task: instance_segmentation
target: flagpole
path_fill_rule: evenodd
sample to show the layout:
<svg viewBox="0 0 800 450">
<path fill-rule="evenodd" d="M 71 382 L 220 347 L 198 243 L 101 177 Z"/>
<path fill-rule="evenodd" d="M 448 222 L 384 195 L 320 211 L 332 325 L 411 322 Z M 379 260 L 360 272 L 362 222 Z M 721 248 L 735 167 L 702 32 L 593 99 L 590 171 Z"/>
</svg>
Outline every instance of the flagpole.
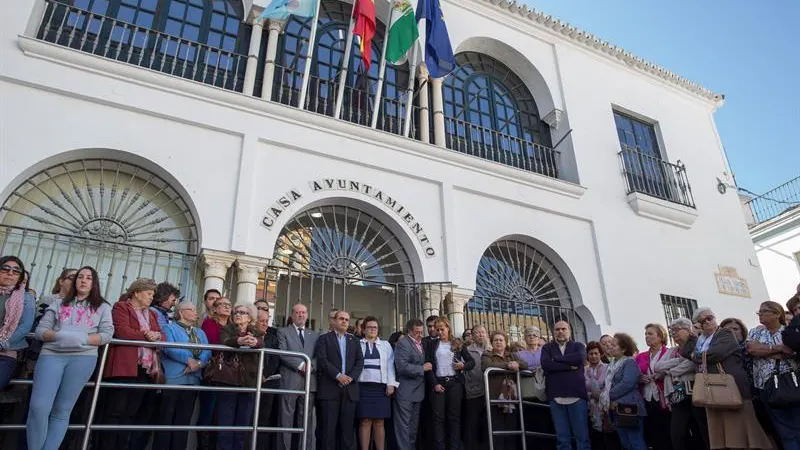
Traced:
<svg viewBox="0 0 800 450">
<path fill-rule="evenodd" d="M 407 101 L 405 115 L 405 120 L 403 134 L 405 137 L 409 137 L 410 133 L 414 92 L 414 85 L 416 76 L 419 46 L 415 43 L 411 52 L 410 67 L 409 82 L 407 90 Z"/>
<path fill-rule="evenodd" d="M 315 11 L 312 21 L 312 24 L 309 36 L 308 51 L 304 68 L 303 80 L 302 82 L 298 107 L 301 109 L 305 109 L 305 101 L 307 94 L 313 55 L 321 5 L 321 0 L 317 0 Z"/>
<path fill-rule="evenodd" d="M 389 11 L 386 22 L 384 22 L 385 26 L 385 32 L 382 50 L 382 57 L 380 62 L 378 79 L 377 84 L 375 98 L 373 102 L 373 115 L 371 121 L 371 127 L 376 129 L 379 113 L 379 109 L 384 81 L 386 62 L 386 55 L 388 44 L 388 40 L 394 8 L 394 2 L 390 0 L 388 3 L 389 5 Z"/>
<path fill-rule="evenodd" d="M 348 36 L 346 42 L 345 50 L 339 80 L 339 91 L 338 89 L 335 103 L 334 118 L 338 119 L 340 115 L 342 106 L 348 71 L 349 67 L 350 55 L 354 38 L 353 29 L 355 24 L 353 17 L 358 0 L 353 0 L 353 7 L 351 12 L 349 25 L 347 30 Z"/>
</svg>

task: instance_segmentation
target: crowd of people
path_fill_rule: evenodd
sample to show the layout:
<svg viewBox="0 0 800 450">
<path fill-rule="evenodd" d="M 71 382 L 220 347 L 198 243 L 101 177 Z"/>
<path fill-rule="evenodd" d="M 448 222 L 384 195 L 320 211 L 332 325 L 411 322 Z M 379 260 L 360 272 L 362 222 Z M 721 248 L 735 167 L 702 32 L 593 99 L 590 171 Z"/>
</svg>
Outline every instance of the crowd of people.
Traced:
<svg viewBox="0 0 800 450">
<path fill-rule="evenodd" d="M 137 278 L 113 305 L 101 296 L 99 276 L 93 267 L 63 270 L 51 292 L 38 300 L 28 286 L 24 262 L 12 255 L 0 259 L 0 394 L 24 391 L 9 417 L 24 417 L 26 428 L 13 448 L 5 433 L 3 448 L 42 450 L 78 448 L 84 432 L 68 432 L 69 423 L 85 424 L 93 391 L 85 387 L 89 380 L 151 386 L 147 388 L 101 388 L 93 423 L 116 426 L 92 432 L 92 448 L 127 450 L 185 450 L 190 444 L 188 431 L 164 429 L 128 429 L 125 425 L 220 426 L 224 431 L 198 431 L 195 445 L 202 450 L 242 450 L 248 446 L 255 405 L 259 400 L 259 427 L 307 428 L 307 450 L 456 450 L 486 449 L 490 438 L 498 450 L 521 449 L 521 439 L 529 439 L 528 448 L 587 449 L 771 449 L 800 450 L 800 387 L 797 383 L 796 352 L 800 342 L 800 289 L 787 303 L 788 313 L 777 301 L 762 302 L 757 312 L 760 325 L 749 331 L 739 318 L 719 320 L 709 308 L 698 308 L 691 318 L 678 318 L 667 325 L 648 324 L 643 331 L 645 350 L 640 352 L 633 336 L 620 332 L 586 344 L 573 340 L 569 322 L 559 321 L 551 325 L 552 340 L 547 341 L 537 327 L 526 327 L 523 340 L 511 343 L 507 334 L 477 325 L 456 337 L 447 318 L 411 319 L 387 340 L 381 339 L 381 325 L 375 316 L 354 320 L 347 311 L 331 310 L 327 332 L 309 330 L 307 306 L 294 303 L 285 327 L 271 326 L 268 303 L 234 304 L 214 288 L 204 293 L 202 318 L 192 301 L 178 301 L 182 295 L 174 285 Z M 310 359 L 267 353 L 260 371 L 258 351 L 211 351 L 198 346 L 184 348 L 110 345 L 102 374 L 97 351 L 112 340 L 220 345 L 244 350 L 266 348 L 302 353 Z M 699 378 L 712 376 L 730 381 L 737 401 L 722 408 L 715 400 L 692 401 Z M 310 376 L 309 414 L 305 416 L 304 395 L 266 392 L 257 399 L 253 392 L 198 390 L 195 385 L 301 390 Z M 299 449 L 299 433 L 259 433 L 258 449 Z M 524 428 L 540 434 L 525 437 L 510 432 L 489 436 L 487 413 L 495 432 L 520 430 L 519 396 L 525 397 Z M 33 379 L 30 387 L 8 384 L 13 377 Z M 487 368 L 500 368 L 485 383 Z M 556 439 L 541 440 L 548 433 Z"/>
</svg>

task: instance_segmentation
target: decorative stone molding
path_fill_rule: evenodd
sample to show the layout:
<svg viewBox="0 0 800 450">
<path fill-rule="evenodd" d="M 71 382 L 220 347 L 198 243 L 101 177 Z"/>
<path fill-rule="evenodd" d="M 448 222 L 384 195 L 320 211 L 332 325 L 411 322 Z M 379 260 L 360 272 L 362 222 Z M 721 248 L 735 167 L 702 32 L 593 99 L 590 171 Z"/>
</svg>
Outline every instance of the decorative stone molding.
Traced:
<svg viewBox="0 0 800 450">
<path fill-rule="evenodd" d="M 660 79 L 681 89 L 713 103 L 715 107 L 720 107 L 723 103 L 725 98 L 723 94 L 715 93 L 701 85 L 660 66 L 633 54 L 594 35 L 526 5 L 513 0 L 472 0 L 478 3 L 488 3 L 507 14 L 528 20 L 533 26 L 562 36 L 590 50 L 611 60 Z"/>
<path fill-rule="evenodd" d="M 562 110 L 556 108 L 542 118 L 542 120 L 549 125 L 552 129 L 557 130 L 562 120 L 564 114 Z"/>
<path fill-rule="evenodd" d="M 268 31 L 273 32 L 273 31 L 278 33 L 282 32 L 288 20 L 282 20 L 270 19 L 266 21 L 267 28 L 268 26 Z"/>
<path fill-rule="evenodd" d="M 689 229 L 698 217 L 698 213 L 696 209 L 685 206 L 640 193 L 635 192 L 627 195 L 627 202 L 638 215 L 687 229 Z"/>
<path fill-rule="evenodd" d="M 224 280 L 226 277 L 228 269 L 232 266 L 236 259 L 236 255 L 226 252 L 211 250 L 207 249 L 203 249 L 201 254 L 204 266 L 204 278 L 218 278 Z"/>
<path fill-rule="evenodd" d="M 261 258 L 243 255 L 237 257 L 236 263 L 238 284 L 245 283 L 257 284 L 258 282 L 259 275 L 263 272 L 269 261 L 268 259 Z"/>
</svg>

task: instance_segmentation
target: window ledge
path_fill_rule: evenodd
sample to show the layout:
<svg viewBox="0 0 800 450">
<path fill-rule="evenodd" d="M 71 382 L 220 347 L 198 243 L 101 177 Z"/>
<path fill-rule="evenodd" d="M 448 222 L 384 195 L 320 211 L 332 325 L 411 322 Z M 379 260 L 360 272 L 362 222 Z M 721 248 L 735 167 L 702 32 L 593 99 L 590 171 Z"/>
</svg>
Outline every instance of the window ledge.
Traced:
<svg viewBox="0 0 800 450">
<path fill-rule="evenodd" d="M 637 215 L 681 227 L 679 228 L 690 229 L 698 216 L 696 209 L 678 204 L 640 193 L 636 192 L 627 195 L 627 202 Z"/>
<path fill-rule="evenodd" d="M 25 55 L 82 70 L 91 72 L 206 102 L 271 118 L 278 121 L 301 125 L 352 140 L 356 140 L 469 170 L 575 199 L 580 199 L 588 188 L 572 182 L 553 178 L 533 172 L 526 171 L 445 148 L 321 115 L 220 88 L 131 65 L 26 36 L 20 35 L 17 43 Z"/>
</svg>

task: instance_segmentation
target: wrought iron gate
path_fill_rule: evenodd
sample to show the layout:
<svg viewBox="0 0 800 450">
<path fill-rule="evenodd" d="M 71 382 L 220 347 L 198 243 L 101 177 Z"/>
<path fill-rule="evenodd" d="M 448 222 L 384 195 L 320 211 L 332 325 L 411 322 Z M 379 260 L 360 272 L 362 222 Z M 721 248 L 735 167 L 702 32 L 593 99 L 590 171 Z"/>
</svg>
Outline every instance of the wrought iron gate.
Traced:
<svg viewBox="0 0 800 450">
<path fill-rule="evenodd" d="M 91 265 L 99 272 L 102 292 L 108 301 L 114 302 L 133 280 L 142 277 L 171 282 L 194 299 L 198 289 L 197 253 L 197 233 L 194 219 L 186 203 L 169 183 L 145 169 L 125 162 L 99 158 L 78 160 L 55 165 L 37 173 L 16 187 L 0 207 L 0 255 L 16 255 L 23 261 L 30 273 L 31 288 L 42 294 L 48 294 L 63 269 Z"/>
<path fill-rule="evenodd" d="M 271 265 L 266 267 L 257 290 L 257 296 L 275 305 L 274 322 L 277 326 L 287 325 L 293 304 L 301 303 L 307 306 L 309 315 L 309 327 L 318 331 L 328 330 L 328 314 L 333 308 L 350 312 L 353 318 L 362 318 L 366 316 L 376 316 L 381 324 L 381 336 L 386 339 L 393 332 L 401 329 L 407 320 L 413 317 L 423 318 L 423 301 L 433 295 L 435 299 L 435 303 L 441 311 L 447 295 L 452 292 L 452 286 L 448 283 L 431 283 L 409 284 L 393 283 L 291 269 L 277 265 Z"/>
</svg>

